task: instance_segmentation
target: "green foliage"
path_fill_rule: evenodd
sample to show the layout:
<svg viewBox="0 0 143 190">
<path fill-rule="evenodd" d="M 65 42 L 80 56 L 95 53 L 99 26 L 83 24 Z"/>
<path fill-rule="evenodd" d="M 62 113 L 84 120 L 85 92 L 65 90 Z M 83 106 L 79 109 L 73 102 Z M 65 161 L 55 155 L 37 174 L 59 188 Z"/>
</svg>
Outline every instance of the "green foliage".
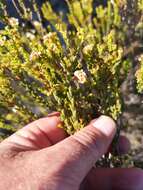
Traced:
<svg viewBox="0 0 143 190">
<path fill-rule="evenodd" d="M 128 25 L 124 20 L 121 13 L 126 11 L 127 2 L 123 0 L 121 5 L 118 0 L 113 2 L 108 1 L 108 5 L 104 8 L 100 6 L 96 8 L 97 16 L 92 19 L 92 0 L 75 0 L 73 1 L 67 1 L 70 11 L 68 18 L 70 24 L 75 29 L 67 30 L 67 24 L 62 21 L 62 15 L 58 15 L 54 13 L 49 3 L 45 3 L 39 13 L 39 21 L 31 21 L 31 12 L 25 8 L 23 1 L 20 1 L 20 14 L 24 20 L 32 23 L 33 29 L 20 25 L 17 19 L 8 17 L 7 13 L 0 12 L 3 19 L 7 25 L 4 30 L 0 30 L 0 87 L 0 113 L 0 125 L 5 128 L 7 119 L 14 126 L 21 127 L 26 123 L 50 112 L 56 110 L 60 112 L 65 125 L 65 129 L 70 135 L 84 126 L 92 119 L 102 113 L 112 116 L 116 120 L 121 112 L 120 84 L 125 78 L 131 64 L 130 59 L 126 59 L 124 50 L 127 49 L 126 38 L 126 33 L 129 29 Z M 50 20 L 51 25 L 45 29 L 43 25 L 42 19 Z M 34 9 L 38 12 L 38 8 L 33 0 Z M 139 4 L 138 12 L 140 13 L 141 4 Z M 56 30 L 53 32 L 52 24 Z M 136 2 L 141 3 L 142 1 Z"/>
<path fill-rule="evenodd" d="M 143 92 L 143 54 L 140 54 L 138 58 L 139 66 L 139 68 L 136 73 L 137 80 L 137 84 L 138 90 L 139 92 Z M 139 0 L 138 5 L 139 8 L 142 15 L 141 19 L 140 17 L 140 22 L 138 23 L 137 28 L 138 29 L 141 31 L 142 43 L 143 41 L 143 0 Z M 142 44 L 142 49 L 143 47 L 143 42 Z"/>
<path fill-rule="evenodd" d="M 140 63 L 140 69 L 138 69 L 137 73 L 136 71 L 137 83 L 138 91 L 141 92 L 143 92 L 143 55 L 141 55 L 138 60 Z"/>
</svg>

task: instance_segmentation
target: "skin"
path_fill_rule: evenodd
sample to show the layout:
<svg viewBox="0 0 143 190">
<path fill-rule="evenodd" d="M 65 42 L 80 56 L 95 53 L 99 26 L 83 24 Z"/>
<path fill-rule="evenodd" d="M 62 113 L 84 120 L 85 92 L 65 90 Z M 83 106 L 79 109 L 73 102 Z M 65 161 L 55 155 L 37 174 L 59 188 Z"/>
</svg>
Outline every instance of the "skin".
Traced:
<svg viewBox="0 0 143 190">
<path fill-rule="evenodd" d="M 143 190 L 143 171 L 140 169 L 125 169 L 93 168 L 93 166 L 98 159 L 108 150 L 116 131 L 116 126 L 113 120 L 106 116 L 102 116 L 90 122 L 88 126 L 87 126 L 79 132 L 69 138 L 62 128 L 56 126 L 62 125 L 59 117 L 59 113 L 54 113 L 45 118 L 40 119 L 29 124 L 5 140 L 0 145 L 0 189 L 3 190 L 77 190 Z M 122 136 L 118 145 L 121 152 L 126 152 L 130 144 Z"/>
</svg>

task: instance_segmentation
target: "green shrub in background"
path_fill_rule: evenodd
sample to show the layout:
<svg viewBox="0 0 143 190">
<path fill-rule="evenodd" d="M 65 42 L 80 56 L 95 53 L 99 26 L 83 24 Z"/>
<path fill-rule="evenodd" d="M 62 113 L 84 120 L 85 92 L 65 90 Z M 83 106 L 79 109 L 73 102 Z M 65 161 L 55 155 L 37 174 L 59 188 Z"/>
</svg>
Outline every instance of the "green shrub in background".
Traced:
<svg viewBox="0 0 143 190">
<path fill-rule="evenodd" d="M 54 13 L 49 3 L 45 3 L 40 11 L 33 0 L 32 2 L 34 10 L 39 13 L 39 21 L 32 21 L 31 16 L 31 11 L 25 7 L 23 1 L 21 0 L 19 5 L 20 7 L 19 12 L 25 22 L 31 22 L 32 28 L 27 27 L 27 25 L 21 26 L 17 19 L 9 17 L 6 11 L 4 3 L 1 3 L 1 18 L 6 25 L 5 29 L 0 31 L 0 120 L 0 127 L 5 128 L 11 128 L 14 130 L 35 119 L 52 111 L 59 111 L 64 122 L 64 128 L 70 135 L 84 126 L 92 119 L 99 116 L 102 113 L 117 119 L 122 112 L 122 104 L 121 100 L 120 87 L 126 76 L 129 70 L 135 63 L 136 57 L 141 56 L 142 41 L 143 35 L 143 1 L 126 0 L 122 1 L 115 0 L 108 2 L 106 7 L 100 6 L 96 8 L 96 16 L 93 18 L 93 13 L 92 0 L 79 0 L 67 1 L 70 11 L 68 18 L 71 28 L 69 31 L 67 24 L 62 21 L 63 15 L 58 15 Z M 143 90 L 143 63 L 141 68 L 137 73 L 139 91 Z M 51 23 L 48 28 L 43 27 L 43 20 L 47 20 Z M 130 6 L 132 6 L 132 12 L 130 12 Z"/>
<path fill-rule="evenodd" d="M 137 85 L 139 92 L 143 92 L 143 53 L 138 59 L 138 60 L 140 63 L 140 69 L 138 69 L 136 73 L 137 81 Z"/>
</svg>

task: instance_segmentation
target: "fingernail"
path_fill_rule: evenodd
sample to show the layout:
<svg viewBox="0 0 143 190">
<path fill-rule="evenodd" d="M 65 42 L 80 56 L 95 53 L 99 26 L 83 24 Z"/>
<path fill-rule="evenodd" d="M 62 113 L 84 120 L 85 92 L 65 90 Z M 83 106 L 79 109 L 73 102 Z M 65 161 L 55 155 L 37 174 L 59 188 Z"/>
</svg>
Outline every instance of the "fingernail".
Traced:
<svg viewBox="0 0 143 190">
<path fill-rule="evenodd" d="M 107 116 L 102 115 L 102 117 L 101 115 L 98 119 L 92 120 L 91 124 L 93 124 L 91 125 L 100 131 L 100 132 L 107 136 L 114 136 L 116 132 L 116 125 L 114 121 L 114 120 Z"/>
<path fill-rule="evenodd" d="M 60 112 L 53 112 L 51 113 L 50 113 L 46 116 L 51 117 L 56 116 L 60 116 Z"/>
</svg>

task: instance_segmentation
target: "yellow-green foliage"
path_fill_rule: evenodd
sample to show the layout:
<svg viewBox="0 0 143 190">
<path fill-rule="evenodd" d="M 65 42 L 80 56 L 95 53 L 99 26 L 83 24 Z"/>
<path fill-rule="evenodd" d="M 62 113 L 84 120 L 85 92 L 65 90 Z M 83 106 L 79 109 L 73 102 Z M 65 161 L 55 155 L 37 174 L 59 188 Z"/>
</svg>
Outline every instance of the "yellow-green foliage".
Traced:
<svg viewBox="0 0 143 190">
<path fill-rule="evenodd" d="M 139 92 L 143 92 L 143 54 L 141 54 L 140 56 L 139 54 L 138 60 L 139 64 L 139 68 L 136 73 L 137 80 L 137 84 L 138 90 Z M 139 10 L 141 11 L 142 16 L 139 23 L 138 22 L 137 29 L 138 27 L 141 31 L 141 33 L 142 41 L 143 42 L 143 4 L 143 0 L 139 0 L 138 3 Z M 142 42 L 142 48 L 143 47 L 143 43 Z"/>
<path fill-rule="evenodd" d="M 46 3 L 42 8 L 44 17 L 49 20 L 56 30 L 54 32 L 50 26 L 46 30 L 39 21 L 33 22 L 34 29 L 29 29 L 25 27 L 21 27 L 17 19 L 9 18 L 7 14 L 3 12 L 1 17 L 7 25 L 4 30 L 0 30 L 0 114 L 0 126 L 7 127 L 6 120 L 11 121 L 12 125 L 19 127 L 36 118 L 40 117 L 40 114 L 45 115 L 50 111 L 60 111 L 61 117 L 65 124 L 65 129 L 70 135 L 87 124 L 92 118 L 96 117 L 101 113 L 109 115 L 116 119 L 121 112 L 121 106 L 120 93 L 119 89 L 121 80 L 124 78 L 129 66 L 130 61 L 123 59 L 124 55 L 124 42 L 125 36 L 124 32 L 126 28 L 123 24 L 120 13 L 121 9 L 120 5 L 117 1 L 112 2 L 108 1 L 108 5 L 104 8 L 100 6 L 96 8 L 97 16 L 91 22 L 92 6 L 92 0 L 75 0 L 68 2 L 70 13 L 68 17 L 70 24 L 77 29 L 72 31 L 67 31 L 67 26 L 57 14 L 53 12 L 50 4 Z M 30 13 L 24 9 L 24 19 L 30 19 Z M 21 7 L 25 6 L 21 2 Z M 36 4 L 34 9 L 37 9 Z"/>
<path fill-rule="evenodd" d="M 137 81 L 137 85 L 139 92 L 143 92 L 143 53 L 138 59 L 138 60 L 140 63 L 140 69 L 138 69 L 136 73 Z"/>
</svg>

